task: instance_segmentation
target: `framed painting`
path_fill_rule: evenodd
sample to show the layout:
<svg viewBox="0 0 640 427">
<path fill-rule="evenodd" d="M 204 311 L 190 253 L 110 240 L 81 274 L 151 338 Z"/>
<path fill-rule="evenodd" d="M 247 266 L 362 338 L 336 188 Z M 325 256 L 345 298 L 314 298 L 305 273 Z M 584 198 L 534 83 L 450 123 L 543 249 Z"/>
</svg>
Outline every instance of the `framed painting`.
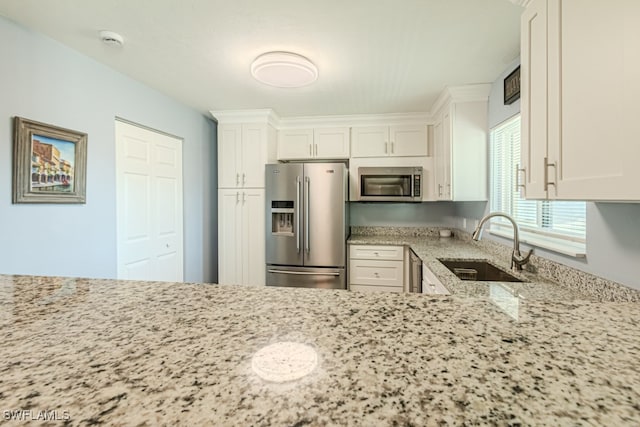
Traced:
<svg viewBox="0 0 640 427">
<path fill-rule="evenodd" d="M 75 203 L 82 204 L 86 202 L 86 176 L 87 134 L 82 132 L 67 129 L 18 117 L 14 117 L 14 124 L 13 191 L 13 203 Z"/>
</svg>

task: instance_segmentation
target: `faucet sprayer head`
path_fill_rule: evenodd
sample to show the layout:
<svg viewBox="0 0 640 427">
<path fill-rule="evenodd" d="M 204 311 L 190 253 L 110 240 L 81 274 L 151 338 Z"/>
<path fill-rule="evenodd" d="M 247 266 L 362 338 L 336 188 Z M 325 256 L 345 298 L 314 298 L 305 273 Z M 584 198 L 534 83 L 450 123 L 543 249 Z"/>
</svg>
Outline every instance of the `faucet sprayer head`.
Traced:
<svg viewBox="0 0 640 427">
<path fill-rule="evenodd" d="M 478 241 L 481 239 L 482 233 L 482 229 L 481 227 L 477 227 L 472 234 L 472 238 L 474 241 Z"/>
</svg>

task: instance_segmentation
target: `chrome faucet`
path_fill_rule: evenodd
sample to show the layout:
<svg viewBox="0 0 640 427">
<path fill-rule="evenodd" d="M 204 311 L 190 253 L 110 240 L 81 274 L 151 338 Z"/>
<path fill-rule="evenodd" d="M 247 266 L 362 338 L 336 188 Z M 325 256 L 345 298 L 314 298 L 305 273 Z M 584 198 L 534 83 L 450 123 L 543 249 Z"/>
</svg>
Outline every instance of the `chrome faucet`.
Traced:
<svg viewBox="0 0 640 427">
<path fill-rule="evenodd" d="M 506 218 L 512 223 L 514 232 L 514 247 L 511 259 L 511 269 L 522 270 L 522 267 L 528 262 L 533 251 L 532 248 L 526 256 L 522 256 L 519 247 L 519 233 L 517 224 L 511 216 L 501 212 L 494 212 L 488 214 L 482 218 L 472 235 L 472 240 L 479 241 L 481 238 L 483 226 L 490 218 L 500 216 Z"/>
</svg>

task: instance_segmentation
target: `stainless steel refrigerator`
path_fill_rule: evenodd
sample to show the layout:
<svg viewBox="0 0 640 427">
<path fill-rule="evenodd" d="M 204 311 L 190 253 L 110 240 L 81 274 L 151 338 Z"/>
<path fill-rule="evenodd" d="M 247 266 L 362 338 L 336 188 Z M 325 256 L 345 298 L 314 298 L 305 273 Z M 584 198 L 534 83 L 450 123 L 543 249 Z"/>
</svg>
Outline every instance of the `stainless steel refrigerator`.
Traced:
<svg viewBox="0 0 640 427">
<path fill-rule="evenodd" d="M 266 285 L 271 286 L 346 289 L 346 241 L 349 232 L 348 219 L 348 175 L 345 163 L 285 163 L 266 165 Z"/>
</svg>

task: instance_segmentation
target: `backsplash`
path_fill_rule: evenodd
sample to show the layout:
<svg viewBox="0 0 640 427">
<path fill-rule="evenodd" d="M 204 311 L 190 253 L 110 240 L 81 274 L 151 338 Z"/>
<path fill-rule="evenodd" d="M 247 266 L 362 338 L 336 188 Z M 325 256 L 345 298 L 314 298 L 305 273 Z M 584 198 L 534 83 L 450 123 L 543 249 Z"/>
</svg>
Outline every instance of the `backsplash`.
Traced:
<svg viewBox="0 0 640 427">
<path fill-rule="evenodd" d="M 530 271 L 578 292 L 593 296 L 602 301 L 627 302 L 640 302 L 640 291 L 625 286 L 620 284 L 535 255 L 534 253 L 525 268 Z M 446 227 L 393 227 L 371 226 L 351 226 L 351 235 L 372 236 L 370 235 L 393 236 L 430 237 L 438 237 L 440 229 L 446 229 Z M 468 242 L 495 256 L 509 260 L 511 256 L 512 248 L 490 240 L 486 239 L 477 242 L 472 240 L 470 233 L 457 229 L 453 229 L 453 238 Z"/>
</svg>

